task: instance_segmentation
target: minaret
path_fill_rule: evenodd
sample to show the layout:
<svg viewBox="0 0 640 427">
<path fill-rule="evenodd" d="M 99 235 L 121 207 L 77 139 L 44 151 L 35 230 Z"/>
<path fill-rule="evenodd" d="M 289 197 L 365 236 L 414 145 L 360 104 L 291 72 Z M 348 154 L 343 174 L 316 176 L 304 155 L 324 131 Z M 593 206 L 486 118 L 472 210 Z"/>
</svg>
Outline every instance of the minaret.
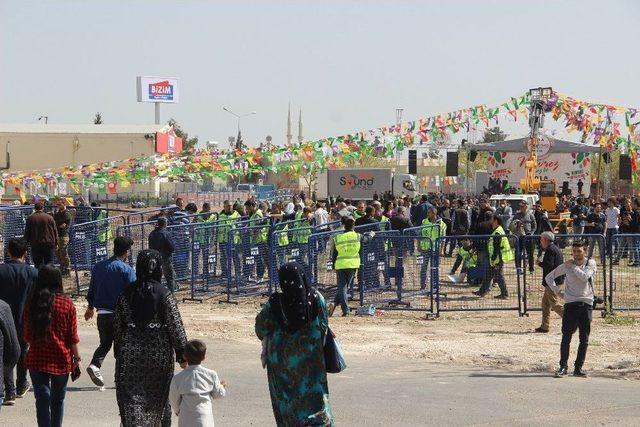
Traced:
<svg viewBox="0 0 640 427">
<path fill-rule="evenodd" d="M 290 102 L 289 105 L 288 111 L 287 126 L 287 135 L 286 133 L 287 142 L 289 145 L 291 144 L 293 135 L 292 134 L 292 124 L 291 117 Z"/>
<path fill-rule="evenodd" d="M 302 112 L 300 108 L 299 112 L 298 129 L 298 141 L 301 145 L 303 142 L 303 131 Z"/>
</svg>

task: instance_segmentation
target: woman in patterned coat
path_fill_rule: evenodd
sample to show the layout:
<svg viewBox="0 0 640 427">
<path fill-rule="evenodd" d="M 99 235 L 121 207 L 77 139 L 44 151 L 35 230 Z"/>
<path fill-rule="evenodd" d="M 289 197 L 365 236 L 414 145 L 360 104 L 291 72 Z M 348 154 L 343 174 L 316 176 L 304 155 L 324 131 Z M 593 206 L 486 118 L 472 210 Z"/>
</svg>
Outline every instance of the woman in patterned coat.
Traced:
<svg viewBox="0 0 640 427">
<path fill-rule="evenodd" d="M 258 337 L 263 343 L 263 366 L 266 366 L 271 400 L 277 426 L 333 426 L 333 421 L 328 399 L 328 388 L 323 349 L 323 338 L 328 326 L 326 305 L 323 297 L 310 286 L 302 265 L 291 262 L 282 266 L 279 271 L 279 281 L 281 292 L 273 294 L 256 318 L 255 330 Z"/>
<path fill-rule="evenodd" d="M 161 283 L 162 269 L 162 257 L 156 250 L 144 250 L 138 254 L 136 266 L 137 281 L 123 292 L 116 305 L 114 340 L 114 352 L 116 359 L 115 381 L 116 387 L 116 395 L 123 427 L 154 427 L 171 425 L 171 414 L 168 398 L 170 384 L 173 376 L 175 361 L 185 364 L 182 353 L 187 341 L 180 314 L 173 294 Z"/>
</svg>

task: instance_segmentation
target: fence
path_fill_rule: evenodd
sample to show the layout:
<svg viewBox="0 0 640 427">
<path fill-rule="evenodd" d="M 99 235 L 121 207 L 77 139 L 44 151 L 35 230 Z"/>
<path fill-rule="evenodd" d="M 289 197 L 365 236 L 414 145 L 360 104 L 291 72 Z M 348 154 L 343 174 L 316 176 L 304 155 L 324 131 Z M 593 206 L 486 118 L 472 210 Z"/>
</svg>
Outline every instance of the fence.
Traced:
<svg viewBox="0 0 640 427">
<path fill-rule="evenodd" d="M 609 277 L 609 303 L 612 310 L 640 310 L 640 234 L 620 234 L 612 237 L 611 251 L 608 259 L 610 267 L 608 271 Z M 603 249 L 605 248 L 604 241 L 601 243 Z"/>
<path fill-rule="evenodd" d="M 69 228 L 69 245 L 68 249 L 72 266 L 75 272 L 76 288 L 76 295 L 81 295 L 87 292 L 91 277 L 91 270 L 95 264 L 113 255 L 113 248 L 112 239 L 117 233 L 118 227 L 122 226 L 127 222 L 124 216 L 115 216 L 97 220 L 74 224 Z"/>
<path fill-rule="evenodd" d="M 519 269 L 523 284 L 522 294 L 523 314 L 533 311 L 541 311 L 541 303 L 544 290 L 542 283 L 544 279 L 541 268 L 537 266 L 537 262 L 541 259 L 543 250 L 540 244 L 540 235 L 529 235 L 518 238 L 519 245 L 520 261 Z M 605 300 L 611 302 L 607 285 L 608 280 L 607 258 L 605 254 L 606 243 L 604 237 L 600 234 L 563 235 L 559 234 L 555 236 L 554 242 L 562 252 L 564 261 L 572 259 L 571 244 L 575 238 L 585 239 L 588 243 L 587 256 L 595 260 L 598 270 L 592 281 L 595 295 L 600 296 Z"/>
</svg>

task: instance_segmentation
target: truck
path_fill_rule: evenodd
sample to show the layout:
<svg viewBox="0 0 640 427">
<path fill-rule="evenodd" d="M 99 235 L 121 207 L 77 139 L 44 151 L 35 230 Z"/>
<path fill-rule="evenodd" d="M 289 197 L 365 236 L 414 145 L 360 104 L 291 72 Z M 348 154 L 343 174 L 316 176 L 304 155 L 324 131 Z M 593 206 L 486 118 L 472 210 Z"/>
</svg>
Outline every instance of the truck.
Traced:
<svg viewBox="0 0 640 427">
<path fill-rule="evenodd" d="M 316 186 L 316 197 L 321 200 L 325 200 L 330 196 L 340 196 L 345 199 L 356 200 L 371 200 L 376 192 L 381 197 L 385 192 L 390 191 L 397 196 L 403 195 L 413 197 L 419 194 L 418 178 L 414 175 L 403 173 L 396 173 L 390 168 L 345 168 L 343 169 L 330 169 L 318 175 Z"/>
</svg>

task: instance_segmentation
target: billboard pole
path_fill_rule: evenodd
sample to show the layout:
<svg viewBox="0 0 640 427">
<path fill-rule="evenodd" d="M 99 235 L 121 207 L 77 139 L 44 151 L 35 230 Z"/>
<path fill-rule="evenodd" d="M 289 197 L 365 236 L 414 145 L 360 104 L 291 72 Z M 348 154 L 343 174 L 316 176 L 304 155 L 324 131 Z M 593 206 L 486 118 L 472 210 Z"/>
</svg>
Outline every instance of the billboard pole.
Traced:
<svg viewBox="0 0 640 427">
<path fill-rule="evenodd" d="M 158 125 L 160 124 L 160 104 L 159 102 L 155 102 L 155 124 Z"/>
</svg>

